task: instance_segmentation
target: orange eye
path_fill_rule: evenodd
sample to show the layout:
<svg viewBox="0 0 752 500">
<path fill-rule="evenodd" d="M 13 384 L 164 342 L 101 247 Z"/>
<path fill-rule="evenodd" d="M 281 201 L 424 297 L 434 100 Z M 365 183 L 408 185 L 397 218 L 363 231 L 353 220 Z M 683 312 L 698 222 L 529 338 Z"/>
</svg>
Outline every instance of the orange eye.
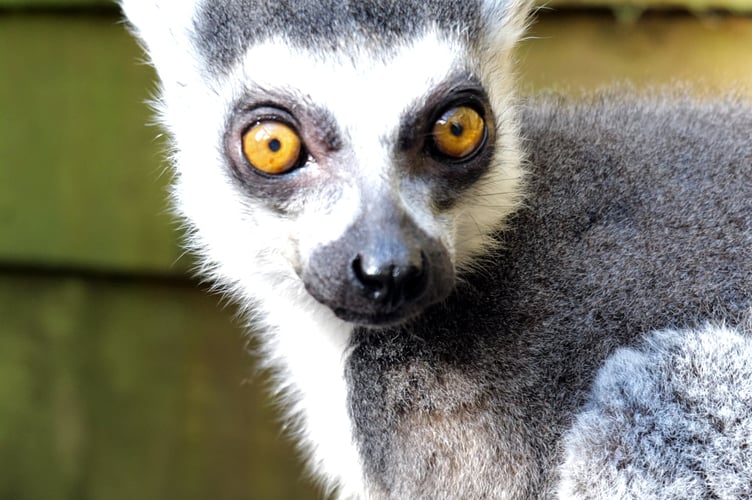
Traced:
<svg viewBox="0 0 752 500">
<path fill-rule="evenodd" d="M 302 148 L 302 142 L 296 131 L 284 123 L 272 120 L 259 122 L 248 130 L 242 137 L 242 148 L 244 156 L 253 167 L 261 172 L 271 175 L 278 175 L 286 173 L 298 165 Z"/>
<path fill-rule="evenodd" d="M 465 159 L 477 151 L 483 143 L 486 136 L 486 129 L 484 120 L 477 111 L 470 107 L 462 106 L 448 109 L 434 125 L 432 133 L 435 145 L 439 152 L 453 159 Z"/>
</svg>

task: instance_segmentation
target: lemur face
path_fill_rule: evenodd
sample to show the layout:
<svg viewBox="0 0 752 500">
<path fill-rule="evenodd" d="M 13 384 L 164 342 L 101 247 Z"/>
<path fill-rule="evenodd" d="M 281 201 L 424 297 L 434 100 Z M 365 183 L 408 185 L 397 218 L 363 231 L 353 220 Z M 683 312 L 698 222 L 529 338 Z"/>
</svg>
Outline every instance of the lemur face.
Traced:
<svg viewBox="0 0 752 500">
<path fill-rule="evenodd" d="M 250 71 L 239 79 L 245 87 L 233 103 L 224 134 L 225 170 L 237 195 L 253 206 L 254 216 L 275 219 L 289 247 L 284 251 L 291 267 L 308 292 L 342 319 L 365 324 L 383 324 L 401 320 L 446 297 L 453 285 L 456 247 L 453 211 L 462 203 L 462 195 L 489 172 L 495 145 L 495 119 L 484 88 L 449 46 L 437 55 L 437 39 L 408 46 L 383 63 L 364 53 L 359 60 L 345 62 L 302 50 L 296 52 L 272 42 L 259 45 L 248 52 L 242 65 Z M 263 66 L 281 69 L 260 75 L 252 70 Z M 449 64 L 436 66 L 424 64 L 438 56 Z"/>
<path fill-rule="evenodd" d="M 187 26 L 170 35 L 190 40 L 184 60 L 148 47 L 163 80 L 162 115 L 175 137 L 178 206 L 195 228 L 194 242 L 216 275 L 258 301 L 277 296 L 314 299 L 343 320 L 362 325 L 387 325 L 403 321 L 446 297 L 454 286 L 456 272 L 488 243 L 490 234 L 519 201 L 519 179 L 516 128 L 505 88 L 510 79 L 498 79 L 507 58 L 492 52 L 507 50 L 506 44 L 466 36 L 467 26 L 435 26 L 430 19 L 403 26 L 382 27 L 369 11 L 361 22 L 345 16 L 337 23 L 353 25 L 353 33 L 318 33 L 327 26 L 271 26 L 291 13 L 269 13 L 271 7 L 248 2 L 224 2 L 177 8 L 170 2 L 171 15 L 186 18 Z M 238 14 L 241 19 L 225 17 L 243 7 L 264 9 L 268 19 Z M 446 22 L 481 22 L 471 9 Z M 408 0 L 401 8 L 430 11 L 432 7 Z M 313 17 L 323 5 L 305 4 Z M 509 33 L 509 47 L 517 34 Z"/>
</svg>

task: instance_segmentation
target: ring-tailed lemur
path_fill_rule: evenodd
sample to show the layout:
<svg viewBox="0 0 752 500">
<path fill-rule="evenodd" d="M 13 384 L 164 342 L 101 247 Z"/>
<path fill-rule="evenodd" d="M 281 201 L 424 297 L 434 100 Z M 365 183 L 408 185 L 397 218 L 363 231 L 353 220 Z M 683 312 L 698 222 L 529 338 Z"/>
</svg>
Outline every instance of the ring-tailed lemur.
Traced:
<svg viewBox="0 0 752 500">
<path fill-rule="evenodd" d="M 173 140 L 176 206 L 192 227 L 189 244 L 204 257 L 204 269 L 244 304 L 264 340 L 266 362 L 272 367 L 312 469 L 341 498 L 543 498 L 552 496 L 590 498 L 739 498 L 752 496 L 752 353 L 747 322 L 752 298 L 752 106 L 736 99 L 701 102 L 670 94 L 642 97 L 619 91 L 572 103 L 548 96 L 521 102 L 515 99 L 512 49 L 526 25 L 528 0 L 404 1 L 122 0 L 122 6 L 161 77 L 161 94 L 155 108 Z"/>
</svg>

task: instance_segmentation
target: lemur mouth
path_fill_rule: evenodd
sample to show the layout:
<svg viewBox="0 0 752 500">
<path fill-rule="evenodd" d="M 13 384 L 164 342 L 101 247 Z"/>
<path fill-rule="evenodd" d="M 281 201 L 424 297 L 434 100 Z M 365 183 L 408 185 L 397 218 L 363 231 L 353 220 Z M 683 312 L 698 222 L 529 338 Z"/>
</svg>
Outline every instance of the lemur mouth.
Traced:
<svg viewBox="0 0 752 500">
<path fill-rule="evenodd" d="M 332 308 L 332 310 L 338 318 L 361 327 L 372 328 L 385 328 L 398 326 L 408 321 L 419 314 L 422 310 L 399 310 L 386 313 L 374 314 L 370 314 L 353 311 L 342 308 Z"/>
</svg>

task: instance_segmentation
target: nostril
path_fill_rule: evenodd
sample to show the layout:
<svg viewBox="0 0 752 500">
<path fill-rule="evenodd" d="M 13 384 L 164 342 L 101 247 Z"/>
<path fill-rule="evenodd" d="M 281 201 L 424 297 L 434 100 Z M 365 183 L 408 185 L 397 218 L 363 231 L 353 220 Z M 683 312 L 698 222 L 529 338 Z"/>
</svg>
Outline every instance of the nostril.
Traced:
<svg viewBox="0 0 752 500">
<path fill-rule="evenodd" d="M 427 287 L 428 278 L 427 270 L 428 266 L 425 254 L 421 251 L 420 255 L 421 261 L 418 265 L 413 264 L 408 266 L 405 270 L 404 275 L 399 278 L 400 283 L 401 293 L 405 301 L 411 301 L 421 296 Z"/>
<path fill-rule="evenodd" d="M 420 255 L 421 261 L 417 264 L 412 262 L 404 263 L 385 262 L 379 265 L 368 265 L 364 263 L 364 259 L 360 254 L 352 261 L 352 268 L 355 279 L 369 297 L 374 300 L 393 307 L 397 307 L 404 303 L 414 300 L 421 296 L 427 287 L 427 260 L 422 251 Z"/>
<path fill-rule="evenodd" d="M 373 299 L 380 299 L 392 286 L 392 272 L 390 268 L 370 268 L 366 269 L 364 265 L 362 256 L 359 255 L 353 260 L 352 267 L 354 275 L 358 282 Z"/>
</svg>

